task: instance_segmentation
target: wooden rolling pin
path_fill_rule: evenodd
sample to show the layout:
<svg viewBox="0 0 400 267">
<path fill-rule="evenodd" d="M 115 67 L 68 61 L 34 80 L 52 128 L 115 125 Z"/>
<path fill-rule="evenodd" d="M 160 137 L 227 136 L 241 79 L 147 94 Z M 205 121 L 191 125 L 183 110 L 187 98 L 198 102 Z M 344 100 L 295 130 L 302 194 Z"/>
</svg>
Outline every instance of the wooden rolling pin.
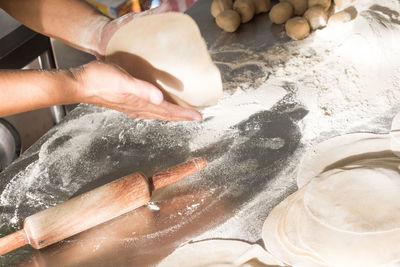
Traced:
<svg viewBox="0 0 400 267">
<path fill-rule="evenodd" d="M 38 249 L 45 247 L 67 238 L 140 207 L 148 202 L 153 191 L 179 180 L 204 168 L 208 164 L 204 158 L 197 158 L 182 164 L 178 165 L 160 173 L 156 174 L 148 179 L 142 173 L 134 173 L 73 198 L 65 202 L 27 217 L 24 222 L 24 228 L 12 234 L 6 236 L 0 239 L 0 256 L 25 245 L 30 244 L 33 248 Z"/>
</svg>

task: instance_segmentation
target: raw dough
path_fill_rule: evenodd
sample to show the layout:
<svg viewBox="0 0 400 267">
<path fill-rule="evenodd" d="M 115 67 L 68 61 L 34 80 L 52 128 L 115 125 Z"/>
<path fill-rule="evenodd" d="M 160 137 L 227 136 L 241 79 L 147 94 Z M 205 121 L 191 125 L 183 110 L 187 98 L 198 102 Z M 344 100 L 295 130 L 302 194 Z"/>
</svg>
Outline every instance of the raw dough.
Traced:
<svg viewBox="0 0 400 267">
<path fill-rule="evenodd" d="M 308 21 L 312 30 L 314 30 L 325 27 L 327 23 L 328 17 L 327 11 L 325 11 L 323 7 L 319 6 L 314 6 L 310 8 L 305 12 L 304 16 Z"/>
<path fill-rule="evenodd" d="M 352 18 L 351 14 L 345 10 L 343 10 L 341 11 L 336 13 L 329 17 L 328 22 L 328 24 L 341 23 L 349 22 Z"/>
<path fill-rule="evenodd" d="M 299 40 L 303 39 L 309 35 L 310 31 L 310 26 L 308 22 L 305 18 L 301 17 L 295 17 L 288 20 L 285 25 L 285 29 L 288 36 L 295 40 Z"/>
<path fill-rule="evenodd" d="M 255 14 L 263 13 L 264 12 L 268 12 L 271 8 L 271 1 L 269 0 L 253 0 L 253 1 L 255 8 Z"/>
<path fill-rule="evenodd" d="M 290 3 L 286 2 L 282 2 L 273 6 L 269 14 L 269 17 L 272 22 L 276 24 L 282 24 L 286 22 L 293 14 L 293 7 Z"/>
<path fill-rule="evenodd" d="M 229 32 L 233 32 L 236 31 L 240 24 L 241 20 L 239 13 L 233 10 L 226 10 L 222 12 L 216 17 L 216 22 L 219 27 L 225 31 Z"/>
<path fill-rule="evenodd" d="M 304 186 L 311 181 L 312 178 L 322 173 L 322 172 L 330 170 L 338 166 L 343 166 L 358 160 L 379 157 L 392 157 L 395 155 L 391 150 L 391 140 L 389 135 L 381 135 L 366 133 L 356 133 L 335 137 L 327 140 L 311 148 L 304 156 L 301 161 L 297 174 L 297 186 L 300 188 Z"/>
<path fill-rule="evenodd" d="M 250 267 L 255 266 L 259 267 L 264 266 L 281 266 L 282 263 L 277 260 L 258 245 L 252 245 L 241 241 L 231 240 L 206 240 L 187 244 L 177 249 L 160 263 L 157 267 L 170 267 L 183 266 L 187 267 L 208 266 L 243 266 Z"/>
<path fill-rule="evenodd" d="M 339 266 L 343 267 L 358 266 L 369 267 L 382 266 L 396 266 L 391 264 L 400 263 L 400 249 L 397 244 L 400 237 L 400 160 L 391 149 L 393 142 L 398 142 L 397 132 L 400 127 L 400 114 L 393 119 L 391 134 L 382 135 L 363 133 L 346 135 L 333 138 L 319 144 L 308 152 L 301 162 L 297 178 L 299 190 L 283 201 L 271 211 L 263 226 L 262 235 L 266 248 L 273 255 L 285 263 L 292 266 Z"/>
<path fill-rule="evenodd" d="M 240 14 L 242 23 L 245 23 L 249 21 L 254 17 L 255 11 L 255 7 L 252 1 L 253 0 L 236 0 L 234 3 L 233 8 Z"/>
<path fill-rule="evenodd" d="M 331 0 L 308 0 L 308 8 L 310 8 L 316 6 L 320 6 L 326 11 L 328 11 L 331 5 Z"/>
<path fill-rule="evenodd" d="M 308 0 L 279 0 L 282 2 L 289 2 L 294 8 L 294 14 L 299 16 L 303 15 L 306 10 L 307 10 L 308 6 Z"/>
<path fill-rule="evenodd" d="M 272 254 L 288 265 L 299 266 L 377 266 L 398 261 L 400 257 L 400 250 L 397 245 L 400 235 L 400 171 L 398 167 L 400 163 L 400 159 L 396 157 L 389 157 L 357 161 L 345 166 L 339 166 L 316 177 L 306 186 L 290 196 L 271 211 L 263 227 L 262 234 L 266 247 Z"/>
<path fill-rule="evenodd" d="M 222 12 L 226 10 L 232 9 L 233 5 L 233 4 L 232 0 L 214 0 L 211 5 L 211 13 L 214 18 L 215 18 Z"/>
<path fill-rule="evenodd" d="M 204 41 L 196 24 L 192 18 L 184 14 L 171 12 L 167 13 L 138 17 L 120 28 L 112 37 L 106 49 L 106 61 L 114 63 L 120 66 L 133 76 L 139 79 L 145 80 L 155 85 L 168 93 L 171 98 L 181 105 L 199 107 L 214 105 L 222 94 L 222 85 L 220 72 L 211 59 Z"/>
<path fill-rule="evenodd" d="M 336 4 L 337 9 L 342 9 L 350 5 L 354 2 L 356 1 L 354 0 L 334 0 L 335 6 Z"/>
</svg>

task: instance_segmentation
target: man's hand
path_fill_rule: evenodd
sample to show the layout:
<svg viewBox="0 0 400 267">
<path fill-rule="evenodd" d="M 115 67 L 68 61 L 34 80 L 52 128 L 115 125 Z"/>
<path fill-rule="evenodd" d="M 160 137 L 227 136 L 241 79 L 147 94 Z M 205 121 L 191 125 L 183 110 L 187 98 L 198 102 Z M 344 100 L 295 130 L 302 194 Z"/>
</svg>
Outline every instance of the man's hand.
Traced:
<svg viewBox="0 0 400 267">
<path fill-rule="evenodd" d="M 81 102 L 93 104 L 106 107 L 120 111 L 125 113 L 132 117 L 172 121 L 193 120 L 201 120 L 201 114 L 195 110 L 181 107 L 170 103 L 163 100 L 163 94 L 158 88 L 147 82 L 140 80 L 134 78 L 117 66 L 100 62 L 99 60 L 88 64 L 78 69 L 71 70 L 73 76 L 77 82 L 77 90 Z"/>
</svg>

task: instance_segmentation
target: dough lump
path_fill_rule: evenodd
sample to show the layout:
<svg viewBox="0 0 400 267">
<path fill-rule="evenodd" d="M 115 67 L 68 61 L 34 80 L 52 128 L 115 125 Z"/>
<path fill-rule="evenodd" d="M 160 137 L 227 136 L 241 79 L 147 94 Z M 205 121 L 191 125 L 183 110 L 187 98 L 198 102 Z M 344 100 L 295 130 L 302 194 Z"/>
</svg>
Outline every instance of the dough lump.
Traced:
<svg viewBox="0 0 400 267">
<path fill-rule="evenodd" d="M 334 0 L 334 2 L 337 8 L 340 9 L 344 8 L 350 5 L 354 2 L 356 1 L 354 0 Z"/>
<path fill-rule="evenodd" d="M 328 24 L 343 23 L 344 23 L 348 22 L 352 20 L 352 17 L 350 13 L 345 10 L 343 10 L 341 11 L 336 13 L 329 17 L 328 22 Z"/>
<path fill-rule="evenodd" d="M 255 11 L 255 7 L 252 1 L 253 0 L 237 0 L 234 2 L 233 9 L 236 11 L 240 14 L 242 23 L 245 23 L 249 21 L 254 17 Z"/>
<path fill-rule="evenodd" d="M 240 24 L 241 20 L 239 13 L 233 10 L 226 10 L 222 12 L 216 17 L 216 22 L 219 27 L 225 31 L 229 32 L 233 32 L 236 31 Z"/>
<path fill-rule="evenodd" d="M 253 0 L 253 1 L 255 8 L 255 14 L 263 13 L 264 12 L 268 12 L 271 8 L 271 1 L 269 0 Z"/>
<path fill-rule="evenodd" d="M 326 11 L 328 11 L 331 5 L 331 0 L 308 0 L 308 8 L 310 8 L 316 6 L 320 6 Z"/>
<path fill-rule="evenodd" d="M 301 17 L 295 17 L 288 20 L 285 25 L 285 29 L 288 36 L 294 40 L 299 40 L 303 39 L 309 35 L 310 31 L 310 26 L 308 22 L 305 18 Z"/>
<path fill-rule="evenodd" d="M 319 6 L 314 6 L 310 8 L 305 12 L 304 16 L 308 21 L 312 30 L 318 29 L 326 26 L 328 18 L 327 10 L 326 12 L 323 7 Z"/>
<path fill-rule="evenodd" d="M 175 101 L 182 106 L 202 107 L 216 104 L 222 93 L 222 84 L 220 72 L 211 59 L 205 42 L 200 33 L 198 26 L 192 18 L 184 14 L 171 12 L 167 13 L 138 17 L 121 27 L 111 38 L 106 49 L 106 61 L 119 65 L 134 77 L 150 82 L 168 94 Z"/>
<path fill-rule="evenodd" d="M 215 19 L 221 12 L 222 12 L 229 9 L 232 9 L 233 5 L 233 4 L 232 0 L 214 0 L 211 5 L 211 13 Z"/>
<path fill-rule="evenodd" d="M 293 6 L 288 2 L 282 2 L 273 6 L 269 14 L 269 17 L 272 22 L 276 24 L 282 24 L 286 22 L 293 14 Z"/>
<path fill-rule="evenodd" d="M 308 0 L 279 0 L 282 2 L 289 2 L 294 8 L 294 14 L 297 15 L 303 15 L 306 10 L 307 10 L 308 6 Z"/>
</svg>

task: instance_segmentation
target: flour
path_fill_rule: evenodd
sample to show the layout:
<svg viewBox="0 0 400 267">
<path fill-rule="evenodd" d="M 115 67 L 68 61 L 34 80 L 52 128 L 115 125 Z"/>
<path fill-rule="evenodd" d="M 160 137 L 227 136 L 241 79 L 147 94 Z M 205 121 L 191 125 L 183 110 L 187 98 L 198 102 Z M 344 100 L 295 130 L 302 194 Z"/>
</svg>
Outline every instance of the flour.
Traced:
<svg viewBox="0 0 400 267">
<path fill-rule="evenodd" d="M 21 228 L 23 219 L 36 212 L 64 201 L 98 184 L 104 184 L 131 172 L 140 171 L 149 176 L 157 172 L 196 156 L 205 156 L 210 163 L 205 170 L 164 189 L 153 196 L 152 202 L 146 207 L 151 214 L 157 214 L 157 224 L 142 236 L 138 234 L 125 240 L 172 238 L 171 243 L 178 243 L 173 234 L 190 225 L 196 225 L 196 240 L 207 238 L 240 238 L 254 243 L 261 238 L 261 227 L 270 210 L 287 196 L 296 190 L 295 175 L 299 160 L 306 149 L 320 141 L 338 135 L 351 132 L 388 132 L 392 118 L 400 108 L 400 52 L 398 48 L 400 41 L 399 11 L 400 3 L 392 0 L 382 1 L 381 6 L 372 1 L 360 1 L 356 5 L 358 16 L 352 21 L 318 30 L 302 41 L 278 42 L 271 47 L 249 47 L 239 44 L 227 45 L 211 51 L 213 59 L 222 71 L 225 92 L 219 104 L 202 110 L 204 121 L 171 123 L 133 119 L 121 113 L 87 105 L 80 105 L 66 122 L 52 130 L 18 161 L 16 170 L 5 170 L 0 176 L 10 178 L 0 196 L 0 228 L 3 234 Z M 219 36 L 222 41 L 227 35 Z M 141 252 L 133 247 L 131 251 Z"/>
</svg>

